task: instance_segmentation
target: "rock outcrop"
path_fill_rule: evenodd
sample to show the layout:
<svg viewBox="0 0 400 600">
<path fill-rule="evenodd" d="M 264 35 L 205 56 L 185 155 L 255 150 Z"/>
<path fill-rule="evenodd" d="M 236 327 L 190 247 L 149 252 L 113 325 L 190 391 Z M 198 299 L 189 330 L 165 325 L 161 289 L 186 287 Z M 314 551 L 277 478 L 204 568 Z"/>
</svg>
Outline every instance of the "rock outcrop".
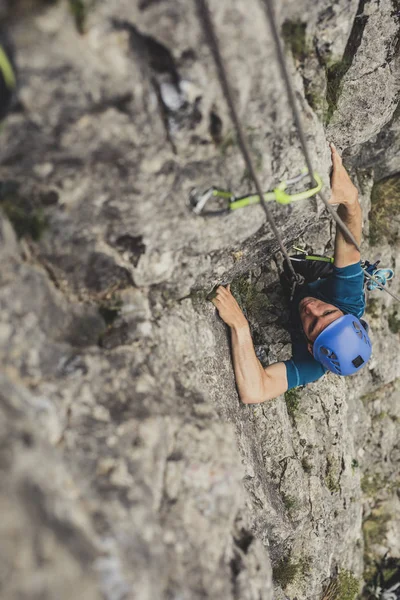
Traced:
<svg viewBox="0 0 400 600">
<path fill-rule="evenodd" d="M 279 281 L 281 262 L 276 241 L 259 205 L 217 218 L 198 217 L 187 207 L 191 190 L 220 185 L 240 195 L 251 188 L 193 1 L 169 0 L 73 2 L 75 21 L 66 2 L 44 3 L 26 20 L 23 9 L 7 23 L 17 51 L 19 95 L 1 133 L 0 166 L 0 360 L 0 441 L 2 531 L 0 584 L 3 599 L 70 598 L 121 600 L 225 598 L 239 600 L 319 599 L 333 578 L 352 589 L 362 583 L 365 568 L 388 551 L 399 560 L 398 447 L 399 307 L 389 295 L 375 291 L 367 303 L 375 353 L 366 370 L 347 381 L 328 374 L 323 380 L 266 404 L 245 406 L 238 399 L 231 362 L 228 333 L 207 297 L 216 284 L 230 282 L 250 321 L 257 353 L 264 364 L 288 357 L 287 311 Z M 313 160 L 327 186 L 330 166 L 327 139 L 340 148 L 360 195 L 364 216 L 364 258 L 379 258 L 390 267 L 399 262 L 398 205 L 388 191 L 393 214 L 370 205 L 381 202 L 382 182 L 395 182 L 399 172 L 400 16 L 397 0 L 286 1 L 275 8 Z M 266 190 L 302 171 L 304 159 L 277 67 L 274 48 L 260 2 L 219 0 L 211 6 L 238 107 L 261 181 Z M 314 199 L 288 206 L 271 206 L 286 246 L 306 244 L 321 253 L 333 252 L 334 227 L 320 202 Z M 362 537 L 379 512 L 379 535 Z M 3 5 L 0 14 L 6 19 L 12 6 Z M 374 227 L 374 247 L 369 245 L 370 226 Z M 400 293 L 396 278 L 390 288 Z"/>
</svg>

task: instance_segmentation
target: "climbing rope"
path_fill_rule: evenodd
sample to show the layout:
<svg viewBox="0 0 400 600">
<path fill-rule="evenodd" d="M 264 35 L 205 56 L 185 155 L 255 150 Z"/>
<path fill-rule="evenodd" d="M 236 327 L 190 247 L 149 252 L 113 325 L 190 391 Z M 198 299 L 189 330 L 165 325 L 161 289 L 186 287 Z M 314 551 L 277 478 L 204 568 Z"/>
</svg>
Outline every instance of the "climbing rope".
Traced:
<svg viewBox="0 0 400 600">
<path fill-rule="evenodd" d="M 229 109 L 232 121 L 235 127 L 239 146 L 249 174 L 253 181 L 263 209 L 265 213 L 285 258 L 294 280 L 294 285 L 292 291 L 293 296 L 295 286 L 299 279 L 290 261 L 290 258 L 282 240 L 270 210 L 265 202 L 262 191 L 250 154 L 246 140 L 235 106 L 231 89 L 223 62 L 207 1 L 208 0 L 196 0 L 199 15 L 203 30 L 209 44 L 217 70 L 219 80 L 225 96 Z"/>
<path fill-rule="evenodd" d="M 272 0 L 262 0 L 265 8 L 268 23 L 274 40 L 277 57 L 282 77 L 284 81 L 290 106 L 293 113 L 294 118 L 300 141 L 305 158 L 309 174 L 314 173 L 302 123 L 296 102 L 293 88 L 290 79 L 284 56 L 281 41 L 278 32 L 273 8 L 272 4 Z M 361 253 L 360 248 L 353 235 L 337 214 L 328 201 L 321 190 L 318 194 L 326 208 L 342 231 L 345 236 L 355 247 Z"/>
</svg>

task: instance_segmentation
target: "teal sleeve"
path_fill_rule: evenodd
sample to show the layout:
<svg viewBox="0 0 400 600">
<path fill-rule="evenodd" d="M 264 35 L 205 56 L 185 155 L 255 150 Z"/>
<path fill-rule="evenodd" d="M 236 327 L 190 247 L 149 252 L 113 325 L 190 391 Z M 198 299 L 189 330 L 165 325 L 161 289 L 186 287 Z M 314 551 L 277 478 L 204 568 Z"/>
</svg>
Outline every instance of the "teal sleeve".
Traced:
<svg viewBox="0 0 400 600">
<path fill-rule="evenodd" d="M 324 281 L 318 282 L 317 292 L 320 298 L 335 305 L 347 314 L 352 314 L 359 318 L 363 315 L 365 308 L 364 281 L 364 274 L 361 267 L 361 262 L 341 268 L 334 266 L 331 276 Z M 310 284 L 311 290 L 317 284 Z"/>
<path fill-rule="evenodd" d="M 286 369 L 288 385 L 288 389 L 308 384 L 321 378 L 325 374 L 326 370 L 321 363 L 314 359 L 314 358 L 308 350 L 305 342 L 293 344 L 293 355 L 290 360 L 284 361 Z"/>
</svg>

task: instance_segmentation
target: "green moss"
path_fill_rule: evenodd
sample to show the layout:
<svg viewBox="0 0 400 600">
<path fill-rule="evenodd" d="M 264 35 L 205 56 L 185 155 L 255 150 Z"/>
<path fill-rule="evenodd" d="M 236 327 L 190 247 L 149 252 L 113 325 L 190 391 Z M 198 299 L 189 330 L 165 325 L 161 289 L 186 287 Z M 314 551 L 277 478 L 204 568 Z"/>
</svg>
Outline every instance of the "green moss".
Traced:
<svg viewBox="0 0 400 600">
<path fill-rule="evenodd" d="M 367 496 L 375 501 L 379 493 L 385 492 L 389 493 L 397 488 L 398 482 L 394 479 L 389 476 L 384 477 L 383 475 L 379 474 L 367 474 L 362 477 L 361 482 L 361 488 L 365 496 Z M 379 413 L 378 419 L 382 419 L 389 415 L 385 412 L 381 417 Z"/>
<path fill-rule="evenodd" d="M 376 399 L 377 392 L 375 391 L 371 392 L 368 392 L 368 393 L 361 396 L 360 399 L 363 403 L 363 404 L 367 404 L 375 399 Z"/>
<path fill-rule="evenodd" d="M 396 309 L 388 315 L 388 324 L 389 328 L 392 333 L 397 334 L 400 332 L 400 314 Z"/>
<path fill-rule="evenodd" d="M 372 417 L 372 419 L 377 421 L 385 419 L 388 415 L 386 411 L 381 411 Z"/>
<path fill-rule="evenodd" d="M 325 477 L 325 483 L 327 487 L 330 491 L 332 493 L 338 492 L 340 490 L 339 479 L 340 475 L 339 474 L 339 468 L 338 461 L 333 457 L 328 455 L 327 460 L 326 472 Z"/>
<path fill-rule="evenodd" d="M 299 571 L 300 565 L 299 563 L 292 562 L 291 557 L 289 556 L 282 559 L 273 569 L 273 579 L 284 589 L 295 580 L 296 576 Z"/>
<path fill-rule="evenodd" d="M 326 97 L 327 108 L 325 118 L 325 124 L 329 124 L 332 117 L 337 108 L 339 98 L 343 89 L 342 79 L 352 63 L 346 60 L 341 60 L 331 63 L 326 69 L 326 76 L 327 80 Z"/>
<path fill-rule="evenodd" d="M 354 600 L 358 594 L 360 589 L 360 582 L 351 571 L 341 570 L 339 573 L 337 580 L 337 589 L 336 596 L 335 600 Z"/>
<path fill-rule="evenodd" d="M 352 466 L 353 473 L 358 467 L 359 469 L 359 463 L 357 459 L 352 459 L 351 468 Z"/>
<path fill-rule="evenodd" d="M 399 200 L 400 194 L 400 176 L 398 174 L 375 183 L 371 192 L 371 210 L 369 214 L 370 229 L 369 238 L 370 244 L 374 246 L 386 241 L 390 244 L 395 244 L 399 241 L 396 232 L 390 228 L 391 222 L 394 216 L 400 214 L 400 204 Z"/>
<path fill-rule="evenodd" d="M 85 34 L 86 30 L 88 11 L 88 0 L 69 0 L 70 10 L 73 16 L 75 23 L 77 29 L 80 34 Z"/>
<path fill-rule="evenodd" d="M 306 38 L 306 23 L 299 20 L 293 21 L 289 20 L 285 20 L 282 26 L 281 31 L 282 37 L 286 48 L 289 48 L 295 58 L 300 61 L 304 61 L 310 50 Z"/>
<path fill-rule="evenodd" d="M 8 180 L 4 181 L 0 181 L 0 207 L 8 218 L 13 226 L 18 238 L 29 237 L 36 241 L 40 239 L 48 224 L 42 208 L 36 205 L 32 199 L 23 197 L 20 192 L 20 187 L 18 182 L 13 180 Z"/>
<path fill-rule="evenodd" d="M 288 512 L 290 512 L 294 510 L 298 507 L 298 500 L 294 497 L 289 495 L 283 494 L 282 495 L 282 499 L 285 506 Z"/>
<path fill-rule="evenodd" d="M 36 241 L 40 239 L 47 226 L 47 220 L 42 210 L 37 208 L 33 208 L 22 205 L 15 199 L 13 200 L 7 200 L 0 203 L 1 208 L 8 218 L 13 226 L 18 238 L 29 237 Z"/>
<path fill-rule="evenodd" d="M 285 392 L 284 396 L 286 404 L 288 414 L 294 419 L 299 408 L 299 401 L 300 399 L 298 393 L 295 389 L 292 389 Z"/>
<path fill-rule="evenodd" d="M 309 84 L 305 89 L 305 96 L 308 103 L 314 111 L 322 117 L 325 122 L 327 118 L 328 108 L 328 103 L 326 97 L 319 91 L 312 89 Z"/>
<path fill-rule="evenodd" d="M 311 473 L 312 469 L 312 465 L 306 457 L 303 457 L 301 462 L 303 470 L 307 473 Z"/>
<path fill-rule="evenodd" d="M 231 289 L 232 293 L 238 302 L 243 311 L 248 315 L 255 314 L 260 311 L 264 311 L 268 310 L 271 304 L 267 296 L 263 293 L 258 291 L 247 275 L 234 279 L 231 284 Z"/>
</svg>

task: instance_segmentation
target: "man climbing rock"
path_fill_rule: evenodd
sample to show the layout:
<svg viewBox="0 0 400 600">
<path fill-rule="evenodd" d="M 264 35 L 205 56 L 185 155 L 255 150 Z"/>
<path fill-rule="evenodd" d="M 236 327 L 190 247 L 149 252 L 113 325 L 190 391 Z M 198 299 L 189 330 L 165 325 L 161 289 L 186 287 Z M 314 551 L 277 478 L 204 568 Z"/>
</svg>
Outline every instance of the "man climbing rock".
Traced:
<svg viewBox="0 0 400 600">
<path fill-rule="evenodd" d="M 305 278 L 305 284 L 298 287 L 291 304 L 292 344 L 292 356 L 290 360 L 275 363 L 264 369 L 256 356 L 247 320 L 230 290 L 230 286 L 218 288 L 213 302 L 223 320 L 231 329 L 233 359 L 236 381 L 241 400 L 245 403 L 258 403 L 275 398 L 289 389 L 318 380 L 328 370 L 339 375 L 350 375 L 361 369 L 370 358 L 371 346 L 366 323 L 360 320 L 365 308 L 365 301 L 363 289 L 364 276 L 361 265 L 359 252 L 337 227 L 335 240 L 334 265 L 328 264 L 321 273 L 321 263 L 313 263 L 306 261 L 293 261 L 294 270 Z M 333 169 L 331 181 L 332 192 L 329 204 L 339 205 L 338 213 L 360 246 L 362 227 L 362 214 L 357 191 L 342 164 L 342 160 L 335 147 L 331 144 Z M 286 266 L 284 278 L 290 273 Z"/>
</svg>

